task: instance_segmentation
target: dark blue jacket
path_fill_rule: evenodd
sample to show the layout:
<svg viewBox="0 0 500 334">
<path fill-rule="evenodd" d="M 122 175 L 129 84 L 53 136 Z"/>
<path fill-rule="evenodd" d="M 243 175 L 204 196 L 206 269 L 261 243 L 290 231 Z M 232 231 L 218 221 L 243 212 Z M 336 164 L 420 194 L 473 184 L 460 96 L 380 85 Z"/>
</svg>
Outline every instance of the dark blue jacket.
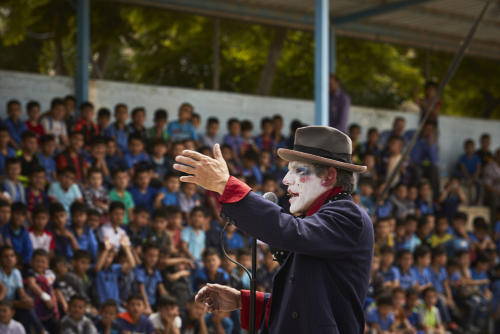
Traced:
<svg viewBox="0 0 500 334">
<path fill-rule="evenodd" d="M 302 333 L 327 334 L 338 333 L 363 333 L 365 321 L 362 306 L 367 292 L 374 244 L 373 225 L 365 211 L 356 205 L 349 196 L 343 200 L 327 202 L 313 215 L 303 218 L 298 218 L 286 213 L 278 206 L 251 192 L 241 200 L 235 203 L 225 203 L 222 207 L 222 216 L 234 221 L 237 226 L 251 235 L 267 243 L 272 247 L 282 249 L 290 252 L 274 277 L 269 319 L 269 328 L 263 330 L 263 333 L 281 334 Z M 261 321 L 263 328 L 266 321 Z"/>
</svg>

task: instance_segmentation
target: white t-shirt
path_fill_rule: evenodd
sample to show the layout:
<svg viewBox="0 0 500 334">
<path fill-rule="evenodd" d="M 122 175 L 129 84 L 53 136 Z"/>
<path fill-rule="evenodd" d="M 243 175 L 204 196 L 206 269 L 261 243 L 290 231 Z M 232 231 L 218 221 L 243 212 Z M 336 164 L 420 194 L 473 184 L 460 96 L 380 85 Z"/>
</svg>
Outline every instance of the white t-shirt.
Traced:
<svg viewBox="0 0 500 334">
<path fill-rule="evenodd" d="M 124 229 L 120 228 L 122 227 L 117 227 L 116 231 L 109 222 L 100 227 L 98 231 L 98 238 L 100 242 L 104 242 L 104 241 L 107 237 L 109 241 L 117 251 L 120 247 L 120 241 L 122 237 L 123 236 L 127 236 L 127 234 Z"/>
<path fill-rule="evenodd" d="M 51 233 L 47 231 L 43 231 L 41 235 L 35 235 L 35 233 L 34 232 L 30 230 L 29 233 L 30 239 L 34 250 L 35 249 L 43 249 L 48 252 L 52 249 L 54 248 L 54 239 L 52 233 Z"/>
<path fill-rule="evenodd" d="M 44 117 L 41 121 L 41 124 L 45 132 L 45 133 L 54 135 L 55 139 L 58 144 L 60 143 L 60 136 L 67 136 L 67 130 L 65 122 L 61 120 L 55 120 L 50 116 L 46 116 L 48 117 Z"/>
<path fill-rule="evenodd" d="M 160 314 L 158 312 L 150 315 L 149 319 L 152 323 L 155 330 L 157 330 L 161 331 L 165 330 L 164 326 L 161 320 Z M 182 320 L 178 315 L 174 320 L 174 327 L 180 329 L 182 326 Z"/>
<path fill-rule="evenodd" d="M 7 324 L 1 323 L 0 324 L 0 333 L 7 334 L 26 334 L 24 327 L 17 321 L 13 319 Z"/>
</svg>

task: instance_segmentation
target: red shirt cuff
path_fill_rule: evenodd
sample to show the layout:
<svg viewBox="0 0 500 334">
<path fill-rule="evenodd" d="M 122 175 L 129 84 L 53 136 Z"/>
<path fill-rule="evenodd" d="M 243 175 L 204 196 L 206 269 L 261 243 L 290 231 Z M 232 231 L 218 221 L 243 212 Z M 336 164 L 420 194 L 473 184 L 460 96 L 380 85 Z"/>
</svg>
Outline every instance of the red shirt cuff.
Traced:
<svg viewBox="0 0 500 334">
<path fill-rule="evenodd" d="M 219 203 L 234 203 L 238 202 L 244 198 L 252 190 L 248 185 L 236 178 L 232 176 L 230 176 L 223 192 L 219 199 Z"/>
<path fill-rule="evenodd" d="M 241 294 L 241 310 L 240 314 L 241 318 L 241 327 L 247 330 L 249 329 L 250 319 L 250 290 L 240 290 Z M 256 327 L 257 331 L 260 327 L 261 321 L 261 315 L 263 310 L 265 298 L 265 293 L 257 291 L 256 294 Z"/>
</svg>

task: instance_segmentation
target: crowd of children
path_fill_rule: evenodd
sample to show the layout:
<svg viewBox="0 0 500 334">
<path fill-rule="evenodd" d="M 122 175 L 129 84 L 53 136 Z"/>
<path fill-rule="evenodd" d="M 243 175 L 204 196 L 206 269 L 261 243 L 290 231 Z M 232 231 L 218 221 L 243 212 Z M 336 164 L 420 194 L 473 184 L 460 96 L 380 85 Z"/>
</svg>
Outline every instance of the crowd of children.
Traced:
<svg viewBox="0 0 500 334">
<path fill-rule="evenodd" d="M 221 137 L 219 119 L 208 117 L 204 131 L 200 129 L 201 117 L 188 102 L 180 105 L 177 120 L 170 121 L 167 110 L 159 109 L 154 112 L 154 126 L 145 127 L 146 110 L 140 106 L 130 110 L 121 102 L 111 111 L 105 107 L 96 111 L 91 103 L 83 102 L 76 111 L 74 97 L 53 98 L 49 111 L 42 113 L 38 102 L 32 101 L 26 105 L 26 121 L 20 101 L 12 100 L 7 103 L 7 118 L 0 123 L 0 332 L 5 333 L 197 333 L 241 333 L 239 312 L 207 314 L 204 305 L 194 302 L 194 295 L 206 283 L 226 284 L 239 289 L 249 287 L 250 282 L 245 272 L 221 255 L 220 234 L 226 222 L 219 215 L 218 195 L 181 181 L 172 167 L 176 156 L 184 149 L 192 149 L 211 156 L 214 143 L 221 143 L 222 153 L 232 174 L 249 184 L 256 193 L 276 192 L 285 211 L 289 204 L 281 180 L 287 171 L 287 164 L 275 154 L 277 148 L 292 146 L 294 133 L 303 123 L 293 120 L 288 138 L 282 134 L 283 120 L 280 115 L 261 119 L 259 136 L 254 137 L 253 122 L 231 118 L 227 123 L 227 134 Z M 353 124 L 349 129 L 355 160 L 368 166 L 368 172 L 358 177 L 354 200 L 368 211 L 374 222 L 376 244 L 369 293 L 366 302 L 366 330 L 378 333 L 443 333 L 447 331 L 478 331 L 488 329 L 489 319 L 500 320 L 500 269 L 496 260 L 500 229 L 481 218 L 474 219 L 474 231 L 466 231 L 467 216 L 458 210 L 458 204 L 483 200 L 482 171 L 486 164 L 496 163 L 487 146 L 486 135 L 481 138 L 481 159 L 471 158 L 470 142 L 466 143 L 466 153 L 457 168 L 457 175 L 449 180 L 441 192 L 436 168 L 437 151 L 433 124 L 425 126 L 410 159 L 389 185 L 384 181 L 398 163 L 409 136 L 402 118 L 397 118 L 392 130 L 379 134 L 376 128 L 369 129 L 366 142 L 360 143 L 360 126 Z M 251 263 L 248 236 L 230 224 L 222 234 L 226 252 L 248 268 Z M 271 291 L 273 276 L 280 267 L 265 244 L 259 244 L 257 283 L 259 291 Z M 392 189 L 387 198 L 379 198 L 387 185 Z M 469 197 L 461 189 L 470 185 L 475 189 Z"/>
</svg>

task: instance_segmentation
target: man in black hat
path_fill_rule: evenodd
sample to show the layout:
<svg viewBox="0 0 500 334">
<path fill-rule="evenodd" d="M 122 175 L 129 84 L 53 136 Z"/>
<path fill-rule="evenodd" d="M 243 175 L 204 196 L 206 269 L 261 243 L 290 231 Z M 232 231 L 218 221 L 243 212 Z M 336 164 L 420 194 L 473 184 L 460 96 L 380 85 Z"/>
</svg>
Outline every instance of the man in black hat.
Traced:
<svg viewBox="0 0 500 334">
<path fill-rule="evenodd" d="M 309 126 L 297 130 L 293 149 L 278 149 L 278 155 L 289 162 L 289 171 L 283 180 L 290 196 L 290 214 L 285 213 L 280 207 L 253 193 L 246 184 L 229 175 L 227 167 L 218 145 L 214 145 L 214 159 L 193 151 L 185 150 L 176 160 L 174 168 L 190 175 L 181 177 L 182 182 L 192 182 L 221 195 L 222 210 L 221 215 L 249 234 L 282 251 L 275 253 L 281 265 L 274 279 L 272 294 L 257 293 L 256 328 L 260 328 L 262 333 L 363 333 L 365 320 L 362 307 L 367 292 L 374 241 L 372 224 L 366 212 L 353 202 L 350 194 L 353 190 L 353 173 L 366 171 L 366 167 L 351 164 L 352 144 L 348 136 L 338 130 L 329 127 Z M 208 305 L 210 311 L 227 311 L 241 309 L 242 327 L 248 327 L 250 293 L 245 290 L 239 291 L 226 286 L 209 284 L 199 291 L 196 299 Z"/>
</svg>

